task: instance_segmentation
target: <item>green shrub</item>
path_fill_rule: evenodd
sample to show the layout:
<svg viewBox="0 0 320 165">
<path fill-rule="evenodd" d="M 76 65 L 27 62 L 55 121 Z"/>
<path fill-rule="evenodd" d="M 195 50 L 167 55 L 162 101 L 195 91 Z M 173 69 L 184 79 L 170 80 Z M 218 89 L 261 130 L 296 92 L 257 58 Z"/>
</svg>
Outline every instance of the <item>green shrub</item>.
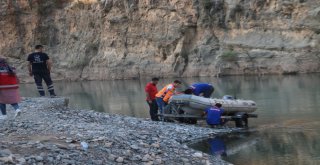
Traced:
<svg viewBox="0 0 320 165">
<path fill-rule="evenodd" d="M 210 1 L 212 0 L 203 0 L 199 2 L 202 2 L 203 6 L 205 9 L 209 9 L 213 6 L 213 2 Z"/>
<path fill-rule="evenodd" d="M 238 59 L 238 55 L 237 52 L 236 52 L 232 50 L 228 50 L 228 51 L 223 52 L 221 56 L 222 59 L 226 61 L 236 61 Z"/>
</svg>

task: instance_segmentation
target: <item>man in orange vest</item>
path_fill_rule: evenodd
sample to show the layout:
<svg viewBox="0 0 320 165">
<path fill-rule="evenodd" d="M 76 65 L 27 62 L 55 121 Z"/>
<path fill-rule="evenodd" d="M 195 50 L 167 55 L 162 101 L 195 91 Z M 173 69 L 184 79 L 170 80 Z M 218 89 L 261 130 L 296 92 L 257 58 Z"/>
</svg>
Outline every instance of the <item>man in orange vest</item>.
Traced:
<svg viewBox="0 0 320 165">
<path fill-rule="evenodd" d="M 171 96 L 175 94 L 175 89 L 179 87 L 180 87 L 181 83 L 181 81 L 177 80 L 174 81 L 174 82 L 167 85 L 159 91 L 156 95 L 156 101 L 160 110 L 161 115 L 162 114 L 164 109 L 164 107 L 167 103 L 169 100 Z"/>
</svg>

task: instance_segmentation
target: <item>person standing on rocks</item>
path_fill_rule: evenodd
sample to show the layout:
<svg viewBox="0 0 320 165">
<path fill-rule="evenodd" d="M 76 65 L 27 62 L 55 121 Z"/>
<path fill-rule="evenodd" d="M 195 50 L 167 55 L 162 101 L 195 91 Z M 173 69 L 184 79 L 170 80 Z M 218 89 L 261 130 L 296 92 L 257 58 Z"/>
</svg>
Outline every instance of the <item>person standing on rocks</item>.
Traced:
<svg viewBox="0 0 320 165">
<path fill-rule="evenodd" d="M 54 90 L 53 82 L 52 82 L 50 74 L 51 70 L 52 63 L 49 57 L 46 53 L 43 53 L 43 46 L 41 45 L 36 45 L 35 50 L 35 52 L 30 54 L 28 57 L 27 61 L 29 61 L 28 69 L 29 71 L 29 75 L 34 77 L 35 82 L 37 86 L 37 89 L 41 97 L 44 96 L 45 96 L 45 91 L 42 85 L 42 80 L 44 80 L 46 84 L 51 97 L 56 97 Z"/>
<path fill-rule="evenodd" d="M 21 100 L 21 99 L 18 88 L 19 88 L 18 81 L 17 77 L 15 73 L 15 69 L 9 65 L 5 59 L 0 57 L 0 107 L 2 115 L 0 116 L 0 120 L 2 119 L 6 119 L 7 117 L 6 108 L 6 104 L 11 104 L 12 106 L 15 110 L 16 111 L 15 116 L 16 117 L 20 115 L 21 111 L 18 104 Z"/>
<path fill-rule="evenodd" d="M 149 106 L 149 110 L 150 116 L 152 121 L 159 121 L 158 114 L 158 106 L 157 104 L 155 95 L 158 93 L 157 87 L 156 86 L 159 80 L 159 78 L 152 78 L 152 81 L 148 83 L 147 84 L 145 88 L 146 96 L 146 100 Z"/>
<path fill-rule="evenodd" d="M 160 113 L 163 114 L 164 108 L 167 103 L 172 95 L 176 94 L 175 92 L 176 88 L 179 88 L 182 83 L 180 82 L 182 81 L 176 80 L 174 82 L 167 85 L 159 91 L 156 95 L 156 101 L 160 110 Z"/>
</svg>

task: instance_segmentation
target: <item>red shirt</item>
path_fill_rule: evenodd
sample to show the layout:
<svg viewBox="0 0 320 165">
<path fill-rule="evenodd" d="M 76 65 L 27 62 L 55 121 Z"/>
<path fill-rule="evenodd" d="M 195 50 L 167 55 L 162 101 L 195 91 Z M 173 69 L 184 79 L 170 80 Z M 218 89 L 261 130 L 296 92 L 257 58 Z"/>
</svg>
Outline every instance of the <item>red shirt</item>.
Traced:
<svg viewBox="0 0 320 165">
<path fill-rule="evenodd" d="M 145 90 L 145 92 L 149 94 L 149 97 L 146 98 L 147 101 L 151 101 L 155 99 L 155 95 L 156 95 L 158 91 L 156 86 L 157 85 L 151 82 L 150 82 L 146 85 Z"/>
</svg>

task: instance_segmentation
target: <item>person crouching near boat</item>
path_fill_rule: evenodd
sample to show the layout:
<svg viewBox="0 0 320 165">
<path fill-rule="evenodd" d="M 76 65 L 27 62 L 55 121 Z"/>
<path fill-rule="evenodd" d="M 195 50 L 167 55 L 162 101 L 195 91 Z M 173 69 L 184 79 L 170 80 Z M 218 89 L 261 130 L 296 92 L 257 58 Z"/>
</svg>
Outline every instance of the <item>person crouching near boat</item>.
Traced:
<svg viewBox="0 0 320 165">
<path fill-rule="evenodd" d="M 19 116 L 21 112 L 21 111 L 18 104 L 21 100 L 21 98 L 19 92 L 18 80 L 14 68 L 10 66 L 4 58 L 0 57 L 0 107 L 2 115 L 0 116 L 0 120 L 6 119 L 7 117 L 6 108 L 6 104 L 11 104 L 12 106 L 15 110 L 15 117 Z"/>
<path fill-rule="evenodd" d="M 207 124 L 212 127 L 215 128 L 215 127 L 223 125 L 225 122 L 225 121 L 221 119 L 221 117 L 224 112 L 225 111 L 221 108 L 223 104 L 217 103 L 213 106 L 209 107 L 204 111 L 203 116 L 207 115 L 206 120 Z"/>
</svg>

